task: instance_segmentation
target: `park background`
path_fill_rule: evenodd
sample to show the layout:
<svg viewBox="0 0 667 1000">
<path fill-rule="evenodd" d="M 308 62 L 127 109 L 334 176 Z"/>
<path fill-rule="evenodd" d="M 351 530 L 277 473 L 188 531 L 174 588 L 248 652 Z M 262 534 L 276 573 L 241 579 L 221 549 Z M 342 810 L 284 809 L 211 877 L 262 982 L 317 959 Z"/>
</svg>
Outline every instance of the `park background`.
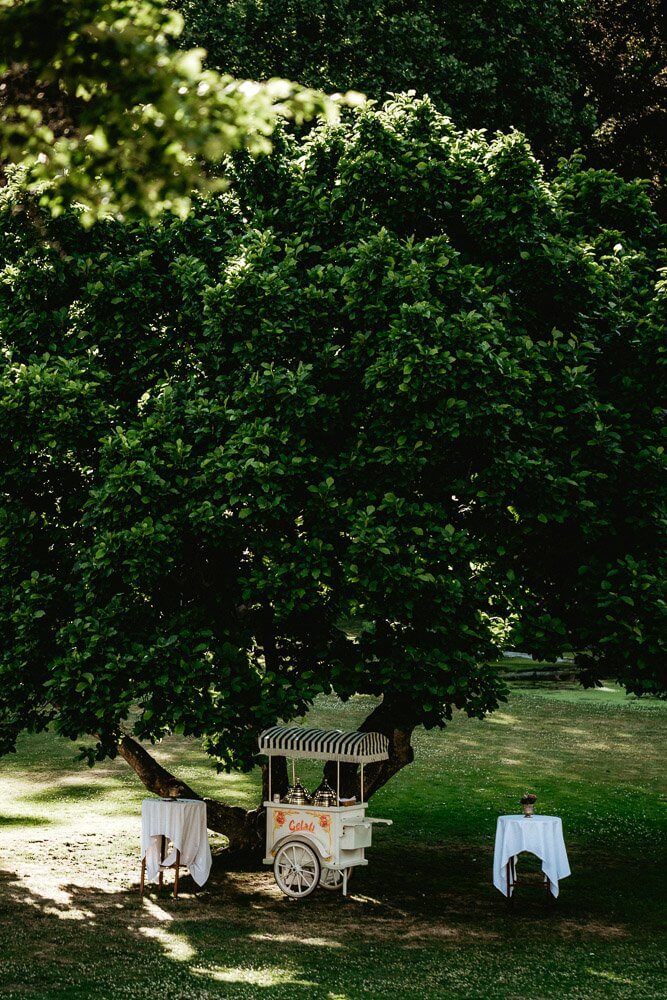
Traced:
<svg viewBox="0 0 667 1000">
<path fill-rule="evenodd" d="M 372 1 L 174 0 L 183 20 L 144 0 L 10 0 L 0 6 L 0 340 L 0 459 L 0 992 L 14 998 L 312 997 L 656 998 L 664 995 L 665 786 L 664 531 L 664 299 L 665 36 L 662 4 L 627 0 Z M 200 892 L 184 878 L 181 898 L 138 893 L 141 783 L 116 752 L 131 731 L 180 782 L 252 815 L 263 779 L 253 757 L 258 729 L 280 717 L 348 730 L 363 724 L 379 707 L 388 735 L 407 734 L 416 754 L 374 795 L 372 809 L 395 822 L 377 833 L 368 868 L 355 874 L 349 899 L 317 892 L 300 906 L 283 899 L 254 852 L 229 851 L 223 820 L 212 834 L 213 878 Z M 535 867 L 510 908 L 490 883 L 495 820 L 535 790 L 540 812 L 562 816 L 572 871 L 554 905 L 546 898 Z M 229 540 L 245 554 L 233 585 L 213 567 Z M 338 453 L 345 420 L 360 428 L 356 466 Z M 532 677 L 533 662 L 500 657 L 507 648 L 529 649 L 551 676 Z M 223 75 L 287 79 L 264 87 L 235 86 Z M 353 555 L 331 556 L 332 538 L 354 538 Z M 467 359 L 454 376 L 438 352 Z M 241 429 L 226 438 L 228 399 Z M 296 543 L 284 523 L 304 525 L 312 527 Z M 304 765 L 301 776 L 312 787 L 321 774 Z"/>
</svg>

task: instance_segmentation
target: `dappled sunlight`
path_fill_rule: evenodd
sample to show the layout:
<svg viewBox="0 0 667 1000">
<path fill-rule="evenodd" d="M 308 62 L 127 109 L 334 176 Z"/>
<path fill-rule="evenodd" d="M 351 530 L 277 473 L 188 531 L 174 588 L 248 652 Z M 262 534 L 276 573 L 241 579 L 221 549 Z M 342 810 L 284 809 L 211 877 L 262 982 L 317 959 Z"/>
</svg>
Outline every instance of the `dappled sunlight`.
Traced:
<svg viewBox="0 0 667 1000">
<path fill-rule="evenodd" d="M 0 828 L 13 826 L 18 827 L 28 827 L 45 825 L 49 825 L 52 821 L 49 817 L 41 815 L 17 815 L 8 816 L 0 816 Z"/>
<path fill-rule="evenodd" d="M 293 972 L 288 969 L 277 967 L 272 967 L 259 969 L 246 967 L 222 967 L 214 968 L 192 967 L 191 972 L 198 976 L 204 977 L 219 982 L 231 984 L 245 984 L 257 987 L 291 986 L 300 987 L 318 987 L 318 982 L 311 980 L 296 978 Z"/>
<path fill-rule="evenodd" d="M 480 740 L 473 739 L 463 736 L 459 736 L 457 741 L 460 746 L 479 748 L 483 745 Z"/>
<path fill-rule="evenodd" d="M 319 937 L 312 937 L 281 933 L 252 933 L 247 936 L 252 940 L 277 944 L 296 944 L 307 947 L 322 947 L 326 948 L 339 949 L 344 947 L 341 941 Z"/>
<path fill-rule="evenodd" d="M 587 968 L 586 971 L 589 975 L 603 979 L 613 983 L 619 983 L 625 985 L 632 986 L 636 985 L 636 981 L 616 974 L 610 971 L 596 970 L 591 968 Z"/>
<path fill-rule="evenodd" d="M 389 902 L 366 895 L 358 893 L 352 893 L 349 897 L 350 900 L 365 904 L 370 906 L 382 908 L 394 912 L 403 918 L 410 918 L 409 912 Z"/>
<path fill-rule="evenodd" d="M 58 783 L 54 783 L 25 795 L 26 800 L 37 803 L 64 802 L 76 802 L 83 799 L 103 798 L 105 794 L 113 790 L 115 786 L 113 782 L 107 782 L 90 776 L 86 782 L 80 777 L 74 776 L 65 778 Z"/>
<path fill-rule="evenodd" d="M 147 896 L 144 896 L 142 902 L 143 909 L 147 911 L 152 918 L 160 922 L 168 923 L 174 921 L 174 915 L 159 905 Z"/>
<path fill-rule="evenodd" d="M 610 708 L 516 695 L 511 709 L 485 724 L 458 714 L 444 732 L 419 730 L 415 735 L 416 760 L 374 799 L 372 813 L 394 819 L 394 827 L 377 829 L 368 867 L 354 874 L 348 898 L 319 891 L 299 906 L 281 895 L 269 867 L 217 850 L 223 838 L 211 835 L 215 851 L 211 878 L 202 891 L 184 874 L 179 900 L 172 900 L 170 878 L 162 890 L 152 882 L 142 900 L 138 892 L 140 805 L 146 792 L 125 765 L 78 771 L 64 755 L 53 761 L 50 775 L 45 737 L 35 738 L 40 754 L 30 756 L 30 740 L 23 740 L 23 767 L 0 772 L 1 840 L 6 877 L 0 874 L 0 946 L 3 950 L 3 983 L 18 983 L 20 996 L 42 988 L 67 998 L 77 975 L 91 975 L 77 996 L 121 1000 L 153 1000 L 158 993 L 180 998 L 281 998 L 304 992 L 325 998 L 346 997 L 348 974 L 372 996 L 398 995 L 376 984 L 410 982 L 422 996 L 448 995 L 449 984 L 475 984 L 474 995 L 487 996 L 484 968 L 502 952 L 504 969 L 540 968 L 547 934 L 551 954 L 560 951 L 565 968 L 574 956 L 593 987 L 581 1000 L 597 1000 L 604 990 L 630 990 L 643 1000 L 632 966 L 655 940 L 652 921 L 660 903 L 657 882 L 646 873 L 655 870 L 661 825 L 658 762 L 665 750 L 663 714 L 615 705 Z M 540 811 L 562 815 L 572 871 L 555 906 L 547 907 L 542 894 L 526 886 L 511 911 L 490 882 L 496 815 L 517 810 L 520 793 L 535 788 Z M 207 790 L 211 765 L 192 742 L 180 739 L 169 767 L 199 790 Z M 347 708 L 330 697 L 312 713 L 313 723 L 347 728 Z M 220 794 L 236 790 L 250 802 L 260 779 L 257 773 L 220 779 Z M 520 972 L 509 972 L 508 988 L 520 996 Z M 128 963 L 133 971 L 130 993 L 125 990 Z M 437 975 L 438 994 L 428 992 Z"/>
<path fill-rule="evenodd" d="M 22 881 L 25 887 L 31 894 L 27 901 L 27 905 L 59 920 L 75 921 L 90 920 L 93 915 L 91 911 L 74 902 L 72 892 L 65 887 L 54 885 L 42 888 L 31 879 L 27 878 Z"/>
<path fill-rule="evenodd" d="M 517 716 L 502 712 L 495 712 L 484 721 L 500 725 L 514 725 L 518 724 L 518 718 Z"/>
<path fill-rule="evenodd" d="M 183 935 L 179 935 L 168 931 L 164 927 L 156 926 L 138 928 L 139 933 L 148 939 L 158 942 L 167 958 L 181 962 L 189 961 L 194 958 L 196 954 L 195 950 Z"/>
</svg>

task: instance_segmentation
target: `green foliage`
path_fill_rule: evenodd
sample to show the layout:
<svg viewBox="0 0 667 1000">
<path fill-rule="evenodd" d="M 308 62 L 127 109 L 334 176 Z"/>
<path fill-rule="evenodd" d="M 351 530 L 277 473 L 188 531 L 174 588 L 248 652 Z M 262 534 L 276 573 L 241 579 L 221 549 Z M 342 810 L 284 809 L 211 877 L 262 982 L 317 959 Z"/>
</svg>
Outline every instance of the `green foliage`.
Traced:
<svg viewBox="0 0 667 1000">
<path fill-rule="evenodd" d="M 594 100 L 599 124 L 587 150 L 593 163 L 610 167 L 625 176 L 640 176 L 652 179 L 654 192 L 664 209 L 666 203 L 664 185 L 667 163 L 664 135 L 667 128 L 667 97 L 665 87 L 665 67 L 667 63 L 667 33 L 665 29 L 665 6 L 662 0 L 586 0 L 576 17 L 577 63 L 580 79 Z"/>
<path fill-rule="evenodd" d="M 442 726 L 456 707 L 478 717 L 495 707 L 503 685 L 486 661 L 498 655 L 498 619 L 512 619 L 515 639 L 542 656 L 581 649 L 589 679 L 613 674 L 635 693 L 664 691 L 664 442 L 662 425 L 664 284 L 658 282 L 663 236 L 643 187 L 568 161 L 549 183 L 521 134 L 461 133 L 427 101 L 403 97 L 337 126 L 320 126 L 301 146 L 286 136 L 262 162 L 240 153 L 231 168 L 235 191 L 200 203 L 190 217 L 155 228 L 104 223 L 83 234 L 70 216 L 49 224 L 58 247 L 37 247 L 13 210 L 12 188 L 3 191 L 0 329 L 5 361 L 0 382 L 1 481 L 0 690 L 4 750 L 24 726 L 39 727 L 51 719 L 66 736 L 98 735 L 98 756 L 110 753 L 124 718 L 142 739 L 173 730 L 204 736 L 210 752 L 226 767 L 248 767 L 259 727 L 301 715 L 319 692 L 382 694 L 409 721 Z"/>
<path fill-rule="evenodd" d="M 659 0 L 499 0 L 288 0 L 174 0 L 185 19 L 186 43 L 206 46 L 211 64 L 233 74 L 261 79 L 277 74 L 328 90 L 355 88 L 382 102 L 388 94 L 413 89 L 419 95 L 427 93 L 442 111 L 449 110 L 458 123 L 468 127 L 524 131 L 538 155 L 550 162 L 580 146 L 595 166 L 613 169 L 626 178 L 651 178 L 654 192 L 664 203 L 665 146 L 664 139 L 666 111 L 664 76 L 666 53 L 663 3 Z"/>
<path fill-rule="evenodd" d="M 507 130 L 515 126 L 526 133 L 538 152 L 552 156 L 571 151 L 592 133 L 595 118 L 580 81 L 573 43 L 573 15 L 581 4 L 573 0 L 438 0 L 198 0 L 178 0 L 175 4 L 184 15 L 187 44 L 205 46 L 210 64 L 234 75 L 264 79 L 278 74 L 328 91 L 354 88 L 381 102 L 390 93 L 413 89 L 420 95 L 427 93 L 442 111 L 449 110 L 462 126 Z"/>
<path fill-rule="evenodd" d="M 317 113 L 333 115 L 333 104 L 317 93 L 275 78 L 262 86 L 201 69 L 204 50 L 177 51 L 173 44 L 184 26 L 180 14 L 166 10 L 161 0 L 0 0 L 0 69 L 5 94 L 0 108 L 0 160 L 23 165 L 27 189 L 40 192 L 41 200 L 55 216 L 76 202 L 86 207 L 81 219 L 87 225 L 104 216 L 157 215 L 167 210 L 183 215 L 189 210 L 192 192 L 218 189 L 223 182 L 202 166 L 219 164 L 226 153 L 239 148 L 266 153 L 277 117 L 288 116 L 299 122 Z"/>
</svg>

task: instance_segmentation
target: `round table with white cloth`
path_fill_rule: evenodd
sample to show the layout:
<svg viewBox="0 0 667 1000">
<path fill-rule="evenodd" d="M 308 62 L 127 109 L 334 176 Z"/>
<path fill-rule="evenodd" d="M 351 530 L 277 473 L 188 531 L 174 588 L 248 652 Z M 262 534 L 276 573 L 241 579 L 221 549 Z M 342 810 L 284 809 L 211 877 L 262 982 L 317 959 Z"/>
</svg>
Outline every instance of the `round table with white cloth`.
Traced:
<svg viewBox="0 0 667 1000">
<path fill-rule="evenodd" d="M 506 896 L 511 896 L 516 881 L 515 866 L 517 856 L 523 852 L 533 853 L 542 861 L 542 870 L 548 882 L 551 894 L 556 898 L 559 893 L 559 880 L 571 874 L 563 836 L 561 817 L 537 815 L 528 817 L 521 815 L 498 816 L 494 854 L 493 877 L 494 886 Z"/>
<path fill-rule="evenodd" d="M 141 856 L 146 862 L 146 875 L 149 880 L 155 880 L 161 868 L 172 866 L 176 860 L 176 852 L 180 851 L 180 864 L 188 869 L 194 881 L 201 887 L 209 877 L 212 861 L 207 832 L 206 805 L 202 800 L 184 799 L 165 800 L 156 798 L 147 798 L 142 801 Z M 172 852 L 161 862 L 161 848 L 162 836 L 172 843 Z"/>
</svg>

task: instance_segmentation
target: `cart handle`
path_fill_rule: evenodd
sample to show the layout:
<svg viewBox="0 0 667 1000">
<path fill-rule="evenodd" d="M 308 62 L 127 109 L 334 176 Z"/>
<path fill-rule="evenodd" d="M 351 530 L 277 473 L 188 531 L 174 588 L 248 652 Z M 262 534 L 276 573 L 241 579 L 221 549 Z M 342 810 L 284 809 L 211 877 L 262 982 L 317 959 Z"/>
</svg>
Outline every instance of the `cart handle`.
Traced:
<svg viewBox="0 0 667 1000">
<path fill-rule="evenodd" d="M 373 824 L 384 824 L 389 826 L 393 824 L 393 820 L 389 819 L 379 818 L 365 817 L 365 822 Z"/>
</svg>

